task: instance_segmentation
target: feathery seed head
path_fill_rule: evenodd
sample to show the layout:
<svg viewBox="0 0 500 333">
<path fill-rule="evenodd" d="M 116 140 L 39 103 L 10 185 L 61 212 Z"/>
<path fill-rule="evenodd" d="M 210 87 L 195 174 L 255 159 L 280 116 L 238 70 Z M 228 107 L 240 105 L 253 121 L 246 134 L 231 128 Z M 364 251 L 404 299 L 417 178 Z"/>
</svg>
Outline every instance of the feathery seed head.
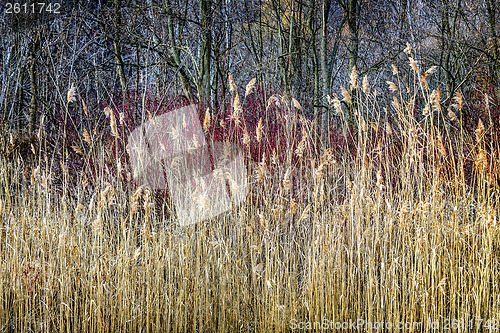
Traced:
<svg viewBox="0 0 500 333">
<path fill-rule="evenodd" d="M 409 43 L 407 41 L 406 48 L 405 47 L 404 52 L 408 55 L 412 54 L 411 53 L 411 47 Z"/>
<path fill-rule="evenodd" d="M 82 105 L 85 115 L 88 116 L 88 109 L 84 100 L 82 98 Z"/>
<path fill-rule="evenodd" d="M 476 139 L 477 143 L 480 143 L 485 132 L 485 129 L 483 121 L 480 119 L 479 118 L 478 124 L 475 130 Z"/>
<path fill-rule="evenodd" d="M 366 94 L 368 94 L 369 90 L 369 85 L 368 81 L 367 76 L 366 74 L 363 79 L 362 86 L 363 92 Z"/>
<path fill-rule="evenodd" d="M 67 96 L 67 103 L 75 102 L 76 100 L 76 86 L 75 88 L 74 83 L 72 83 L 71 87 L 68 91 Z"/>
<path fill-rule="evenodd" d="M 230 89 L 231 92 L 235 92 L 237 89 L 232 75 L 231 72 L 228 72 L 228 78 Z"/>
<path fill-rule="evenodd" d="M 110 111 L 110 126 L 112 131 L 112 135 L 116 138 L 120 137 L 119 136 L 117 128 L 115 116 L 113 111 Z"/>
<path fill-rule="evenodd" d="M 488 158 L 486 152 L 482 149 L 481 148 L 477 155 L 475 161 L 475 166 L 477 170 L 481 173 L 483 173 L 488 167 Z"/>
<path fill-rule="evenodd" d="M 352 104 L 352 99 L 348 91 L 343 87 L 341 87 L 341 92 L 343 96 L 345 101 L 351 104 Z"/>
<path fill-rule="evenodd" d="M 245 97 L 247 97 L 253 90 L 255 86 L 256 81 L 255 77 L 254 79 L 253 77 L 247 85 L 246 88 Z"/>
<path fill-rule="evenodd" d="M 262 129 L 262 118 L 260 118 L 256 129 L 256 134 L 257 140 L 260 144 L 261 139 Z"/>
<path fill-rule="evenodd" d="M 350 76 L 350 82 L 351 88 L 355 89 L 359 87 L 358 85 L 357 78 L 358 77 L 357 74 L 356 66 L 353 66 Z"/>
<path fill-rule="evenodd" d="M 207 132 L 210 126 L 211 120 L 211 118 L 209 108 L 207 108 L 205 114 L 203 125 L 205 131 Z"/>
<path fill-rule="evenodd" d="M 91 142 L 91 139 L 89 133 L 86 128 L 84 128 L 83 135 L 84 141 L 88 143 L 90 146 Z"/>
<path fill-rule="evenodd" d="M 415 73 L 419 73 L 418 66 L 417 62 L 411 57 L 409 57 L 409 59 L 410 65 L 413 70 Z"/>
<path fill-rule="evenodd" d="M 106 116 L 106 117 L 110 117 L 111 112 L 112 114 L 112 109 L 108 106 L 107 105 L 104 109 L 104 111 L 103 111 Z"/>
<path fill-rule="evenodd" d="M 386 81 L 387 85 L 388 83 L 389 89 L 392 93 L 393 92 L 397 91 L 398 89 L 396 85 L 391 81 Z"/>
<path fill-rule="evenodd" d="M 456 108 L 457 110 L 461 111 L 463 107 L 463 97 L 461 92 L 457 90 L 454 97 L 453 96 L 453 101 L 455 102 L 452 106 Z"/>
<path fill-rule="evenodd" d="M 294 107 L 299 110 L 303 109 L 302 108 L 299 102 L 294 98 L 292 98 L 292 102 Z"/>
<path fill-rule="evenodd" d="M 242 110 L 240 105 L 240 101 L 238 93 L 236 91 L 233 103 L 233 111 L 231 115 L 232 119 L 234 120 L 236 124 L 239 124 L 240 122 L 240 117 Z"/>
<path fill-rule="evenodd" d="M 392 68 L 392 71 L 393 75 L 398 75 L 399 73 L 398 69 L 397 68 L 394 64 L 391 64 Z"/>
<path fill-rule="evenodd" d="M 342 113 L 341 103 L 337 95 L 334 92 L 333 97 L 333 104 L 335 111 L 338 115 L 341 115 Z"/>
</svg>

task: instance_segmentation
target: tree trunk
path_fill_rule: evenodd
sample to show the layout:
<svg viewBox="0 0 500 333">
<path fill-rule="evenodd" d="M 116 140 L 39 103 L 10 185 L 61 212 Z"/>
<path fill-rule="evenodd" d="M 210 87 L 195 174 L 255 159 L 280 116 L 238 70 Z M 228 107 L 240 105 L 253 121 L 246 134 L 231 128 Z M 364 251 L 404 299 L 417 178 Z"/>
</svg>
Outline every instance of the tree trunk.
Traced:
<svg viewBox="0 0 500 333">
<path fill-rule="evenodd" d="M 212 47 L 211 20 L 212 0 L 200 0 L 200 10 L 202 34 L 202 40 L 200 58 L 200 62 L 198 78 L 198 92 L 199 102 L 202 103 L 206 100 L 206 102 L 210 103 L 211 91 L 211 86 L 210 82 L 211 78 L 210 72 Z"/>
<path fill-rule="evenodd" d="M 185 72 L 181 61 L 179 52 L 176 45 L 176 40 L 174 32 L 172 16 L 172 12 L 170 4 L 168 0 L 164 2 L 166 8 L 167 20 L 167 25 L 168 33 L 170 41 L 170 50 L 174 61 L 179 70 L 179 74 L 184 93 L 189 100 L 193 99 L 192 98 L 192 94 L 190 80 Z"/>
<path fill-rule="evenodd" d="M 349 30 L 348 45 L 349 74 L 351 73 L 354 67 L 357 63 L 359 42 L 358 35 L 357 19 L 359 14 L 358 11 L 358 4 L 357 0 L 349 0 L 348 9 L 348 14 L 347 12 L 348 19 L 347 21 Z"/>
<path fill-rule="evenodd" d="M 454 51 L 454 42 L 458 21 L 458 14 L 461 4 L 461 0 L 458 1 L 450 24 L 450 8 L 448 0 L 443 0 L 441 1 L 443 8 L 441 23 L 441 36 L 442 40 L 441 49 L 440 64 L 443 69 L 447 98 L 450 99 L 454 93 L 455 88 L 456 86 L 455 77 L 453 73 L 452 58 Z"/>
<path fill-rule="evenodd" d="M 38 88 L 37 79 L 35 69 L 37 41 L 32 45 L 34 45 L 30 53 L 30 62 L 29 73 L 30 81 L 31 95 L 31 99 L 29 109 L 29 125 L 28 132 L 33 135 L 34 131 L 34 128 L 36 121 L 37 102 Z"/>
<path fill-rule="evenodd" d="M 295 26 L 294 18 L 295 14 L 294 13 L 294 2 L 295 1 L 291 0 L 290 9 L 290 24 L 289 28 L 288 51 L 288 62 L 287 60 L 288 72 L 287 74 L 288 78 L 288 84 L 289 85 L 285 86 L 285 90 L 289 95 L 291 92 L 291 78 L 292 78 L 294 74 L 293 65 L 293 56 L 294 34 L 294 24 Z"/>
<path fill-rule="evenodd" d="M 311 37 L 310 48 L 312 52 L 312 57 L 314 88 L 313 100 L 314 112 L 314 116 L 317 117 L 319 116 L 319 70 L 317 53 L 316 46 L 316 32 L 314 24 L 314 17 L 315 1 L 313 0 L 310 5 L 309 17 L 308 22 L 308 27 L 310 31 Z"/>
<path fill-rule="evenodd" d="M 120 39 L 121 23 L 121 0 L 115 0 L 115 14 L 114 12 L 115 18 L 113 44 L 117 69 L 118 77 L 119 75 L 120 84 L 122 92 L 122 98 L 126 99 L 127 93 L 127 85 L 124 67 L 124 64 L 121 51 Z"/>
<path fill-rule="evenodd" d="M 277 25 L 278 34 L 279 52 L 278 56 L 279 60 L 279 67 L 281 76 L 282 84 L 285 88 L 285 90 L 288 85 L 288 81 L 287 72 L 288 74 L 287 65 L 287 61 L 285 47 L 286 39 L 284 35 L 283 27 L 281 23 L 281 5 L 279 0 L 273 0 L 272 3 L 275 16 L 275 20 Z"/>
<path fill-rule="evenodd" d="M 494 69 L 495 83 L 500 79 L 500 53 L 498 39 L 498 35 L 496 31 L 496 12 L 497 0 L 486 0 L 488 15 L 488 19 L 490 27 L 491 36 L 493 41 L 493 49 L 494 65 Z"/>
<path fill-rule="evenodd" d="M 347 11 L 348 37 L 348 74 L 350 75 L 357 63 L 358 55 L 358 47 L 359 45 L 357 20 L 359 15 L 358 4 L 358 0 L 349 0 Z M 352 102 L 348 109 L 349 110 L 348 117 L 348 122 L 350 128 L 354 125 L 354 111 L 357 103 L 355 94 L 354 87 L 350 86 Z"/>
<path fill-rule="evenodd" d="M 331 74 L 327 62 L 327 29 L 329 13 L 330 12 L 331 0 L 323 0 L 321 15 L 322 13 L 322 19 L 320 51 L 320 60 L 321 64 L 322 84 L 323 82 L 322 91 L 322 100 L 324 105 L 327 105 L 327 96 L 330 92 L 330 76 Z M 322 142 L 325 142 L 326 140 L 329 129 L 328 118 L 329 120 L 329 112 L 323 112 L 321 121 L 320 125 L 322 134 Z"/>
</svg>

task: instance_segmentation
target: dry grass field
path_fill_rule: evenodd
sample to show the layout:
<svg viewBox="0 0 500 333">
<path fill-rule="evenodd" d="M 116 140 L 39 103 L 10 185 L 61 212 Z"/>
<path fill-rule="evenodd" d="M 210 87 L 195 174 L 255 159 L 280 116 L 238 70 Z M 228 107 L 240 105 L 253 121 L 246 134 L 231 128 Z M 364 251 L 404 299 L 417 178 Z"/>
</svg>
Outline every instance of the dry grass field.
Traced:
<svg viewBox="0 0 500 333">
<path fill-rule="evenodd" d="M 317 124 L 302 115 L 298 100 L 273 94 L 267 103 L 281 111 L 276 120 L 283 130 L 278 134 L 270 130 L 269 120 L 261 119 L 255 129 L 245 128 L 245 98 L 232 91 L 232 117 L 223 120 L 241 130 L 224 135 L 223 140 L 241 143 L 246 152 L 275 139 L 274 148 L 260 150 L 259 159 L 247 160 L 250 187 L 245 202 L 217 217 L 191 226 L 180 227 L 169 203 L 158 202 L 156 190 L 137 185 L 123 173 L 110 171 L 105 161 L 110 146 L 98 132 L 83 130 L 78 141 L 64 153 L 80 156 L 81 165 L 65 165 L 53 155 L 46 155 L 49 134 L 41 130 L 29 146 L 31 162 L 19 156 L 13 137 L 2 138 L 5 152 L 0 160 L 0 331 L 5 332 L 281 332 L 308 328 L 312 331 L 433 331 L 483 331 L 500 328 L 499 213 L 500 142 L 496 141 L 487 109 L 481 111 L 484 117 L 468 132 L 459 116 L 464 103 L 460 94 L 456 95 L 449 110 L 442 109 L 440 91 L 428 91 L 426 81 L 428 73 L 414 72 L 415 80 L 409 89 L 396 78 L 387 84 L 394 101 L 386 105 L 363 77 L 351 76 L 351 85 L 359 88 L 330 97 L 332 111 L 336 112 L 339 146 L 319 140 Z M 120 121 L 114 115 L 106 128 L 118 145 Z M 207 130 L 222 121 L 206 115 L 204 125 Z M 116 169 L 126 170 L 125 160 L 117 154 Z M 385 116 L 384 108 L 390 110 L 391 118 Z"/>
</svg>

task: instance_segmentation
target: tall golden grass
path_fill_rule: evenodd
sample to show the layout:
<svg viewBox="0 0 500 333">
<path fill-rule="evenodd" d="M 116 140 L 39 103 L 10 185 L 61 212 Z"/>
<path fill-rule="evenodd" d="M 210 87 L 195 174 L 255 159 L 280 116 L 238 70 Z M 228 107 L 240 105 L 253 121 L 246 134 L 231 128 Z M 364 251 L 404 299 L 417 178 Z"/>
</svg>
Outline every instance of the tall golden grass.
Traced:
<svg viewBox="0 0 500 333">
<path fill-rule="evenodd" d="M 499 188 L 495 180 L 499 173 L 499 143 L 493 143 L 487 151 L 482 137 L 487 129 L 481 121 L 474 137 L 461 128 L 459 117 L 463 102 L 459 94 L 451 110 L 440 110 L 440 91 L 429 92 L 427 82 L 430 69 L 422 80 L 417 63 L 409 58 L 416 79 L 408 94 L 397 77 L 388 83 L 394 102 L 387 107 L 394 116 L 391 122 L 385 116 L 376 91 L 372 91 L 365 76 L 361 89 L 342 90 L 345 105 L 334 95 L 332 106 L 348 133 L 346 114 L 351 110 L 355 116 L 356 148 L 355 154 L 328 149 L 317 155 L 316 125 L 298 116 L 299 101 L 283 98 L 280 102 L 288 109 L 286 141 L 291 142 L 300 134 L 298 148 L 287 151 L 283 163 L 270 153 L 258 163 L 248 163 L 252 183 L 245 203 L 214 219 L 186 228 L 177 226 L 174 213 L 164 217 L 155 209 L 152 190 L 144 187 L 133 188 L 132 183 L 119 177 L 106 183 L 98 174 L 95 187 L 87 186 L 83 175 L 78 186 L 69 187 L 67 171 L 60 189 L 51 188 L 47 162 L 41 159 L 37 168 L 27 172 L 23 162 L 3 156 L 0 161 L 0 331 L 31 332 L 104 332 L 163 331 L 184 332 L 287 331 L 309 322 L 314 331 L 340 323 L 362 320 L 373 323 L 414 323 L 400 331 L 425 331 L 429 322 L 439 322 L 443 331 L 446 324 L 458 331 L 484 330 L 487 325 L 500 325 L 499 220 Z M 417 95 L 426 101 L 424 119 L 416 121 L 414 110 Z M 245 113 L 236 91 L 232 121 L 240 122 Z M 260 119 L 257 134 L 259 143 L 272 135 Z M 475 161 L 473 182 L 467 179 L 464 166 L 471 157 Z M 213 121 L 207 109 L 204 124 L 206 130 Z M 85 129 L 82 140 L 90 144 L 93 139 Z M 355 71 L 350 78 L 351 86 L 358 87 Z M 446 119 L 445 125 L 438 125 L 437 118 Z M 250 83 L 245 95 L 250 93 L 255 83 Z M 118 136 L 113 117 L 113 136 Z M 237 90 L 231 77 L 233 93 Z M 295 133 L 300 124 L 303 132 Z"/>
</svg>

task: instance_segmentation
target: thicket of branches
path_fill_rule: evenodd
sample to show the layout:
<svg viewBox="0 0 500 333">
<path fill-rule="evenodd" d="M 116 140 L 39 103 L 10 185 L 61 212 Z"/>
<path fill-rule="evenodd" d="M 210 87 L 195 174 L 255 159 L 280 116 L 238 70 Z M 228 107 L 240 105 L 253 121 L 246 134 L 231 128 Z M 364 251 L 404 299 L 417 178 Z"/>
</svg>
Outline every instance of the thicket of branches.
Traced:
<svg viewBox="0 0 500 333">
<path fill-rule="evenodd" d="M 48 130 L 54 129 L 67 110 L 66 93 L 73 83 L 96 124 L 102 117 L 103 102 L 141 101 L 141 96 L 187 96 L 191 101 L 207 103 L 215 110 L 223 108 L 223 99 L 229 90 L 227 76 L 230 71 L 241 88 L 254 76 L 267 93 L 282 92 L 299 99 L 307 116 L 319 116 L 324 130 L 329 130 L 334 124 L 328 99 L 343 86 L 349 89 L 348 75 L 356 65 L 358 75 L 369 74 L 372 87 L 377 87 L 381 95 L 386 94 L 386 82 L 391 74 L 391 63 L 397 66 L 404 81 L 410 79 L 403 51 L 408 43 L 416 53 L 416 57 L 424 72 L 428 67 L 437 66 L 437 79 L 432 82 L 433 87 L 442 86 L 445 107 L 451 103 L 451 98 L 458 89 L 468 102 L 480 101 L 485 92 L 494 97 L 493 87 L 500 75 L 500 57 L 497 22 L 499 10 L 497 1 L 443 0 L 437 1 L 415 0 L 401 1 L 379 0 L 261 0 L 257 1 L 219 0 L 182 1 L 160 0 L 135 1 L 116 0 L 112 1 L 64 1 L 59 13 L 29 14 L 6 14 L 6 4 L 2 6 L 1 29 L 1 72 L 0 107 L 2 111 L 2 122 L 12 129 L 35 133 L 42 119 Z M 74 112 L 84 113 L 84 108 L 79 107 Z"/>
</svg>

